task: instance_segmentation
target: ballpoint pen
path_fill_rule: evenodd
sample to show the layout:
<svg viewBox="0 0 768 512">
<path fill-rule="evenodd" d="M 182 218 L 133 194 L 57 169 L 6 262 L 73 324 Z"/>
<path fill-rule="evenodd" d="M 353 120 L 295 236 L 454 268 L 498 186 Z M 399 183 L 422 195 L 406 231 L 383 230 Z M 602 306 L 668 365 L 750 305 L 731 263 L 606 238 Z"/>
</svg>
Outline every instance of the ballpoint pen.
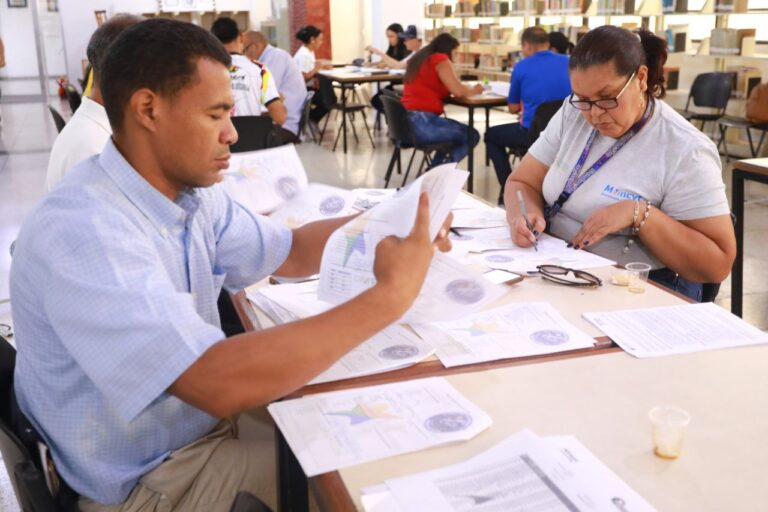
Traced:
<svg viewBox="0 0 768 512">
<path fill-rule="evenodd" d="M 534 227 L 529 218 L 528 215 L 523 195 L 521 191 L 517 189 L 516 194 L 518 200 L 520 212 L 524 219 L 526 223 L 526 227 L 533 233 L 534 231 Z M 534 233 L 534 237 L 533 246 L 536 252 L 538 250 L 538 242 L 536 237 Z"/>
</svg>

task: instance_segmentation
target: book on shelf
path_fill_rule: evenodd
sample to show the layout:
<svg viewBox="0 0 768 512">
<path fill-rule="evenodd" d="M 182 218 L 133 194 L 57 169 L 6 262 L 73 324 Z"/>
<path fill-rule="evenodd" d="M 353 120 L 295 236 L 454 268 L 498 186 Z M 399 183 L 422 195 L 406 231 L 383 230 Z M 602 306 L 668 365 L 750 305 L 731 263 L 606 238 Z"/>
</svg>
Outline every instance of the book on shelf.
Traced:
<svg viewBox="0 0 768 512">
<path fill-rule="evenodd" d="M 441 17 L 450 16 L 450 14 L 446 14 L 446 8 L 450 9 L 450 6 L 442 3 L 435 3 L 431 4 L 426 4 L 426 17 Z"/>
<path fill-rule="evenodd" d="M 687 33 L 689 28 L 687 24 L 682 25 L 669 25 L 667 29 L 664 31 L 668 45 L 668 50 L 670 53 L 675 52 L 686 52 L 687 48 L 687 42 L 688 38 Z"/>
<path fill-rule="evenodd" d="M 711 32 L 709 46 L 709 51 L 710 55 L 740 55 L 742 52 L 742 44 L 746 38 L 755 39 L 756 29 L 738 29 L 714 28 Z"/>
<path fill-rule="evenodd" d="M 479 3 L 479 14 L 486 16 L 505 16 L 509 14 L 509 1 L 489 0 L 481 0 Z"/>
<path fill-rule="evenodd" d="M 714 12 L 719 13 L 746 12 L 748 8 L 748 0 L 715 0 Z"/>
<path fill-rule="evenodd" d="M 762 76 L 761 70 L 757 68 L 749 66 L 728 66 L 725 71 L 733 74 L 734 78 L 731 97 L 739 99 L 747 99 L 752 89 L 761 82 Z"/>
</svg>

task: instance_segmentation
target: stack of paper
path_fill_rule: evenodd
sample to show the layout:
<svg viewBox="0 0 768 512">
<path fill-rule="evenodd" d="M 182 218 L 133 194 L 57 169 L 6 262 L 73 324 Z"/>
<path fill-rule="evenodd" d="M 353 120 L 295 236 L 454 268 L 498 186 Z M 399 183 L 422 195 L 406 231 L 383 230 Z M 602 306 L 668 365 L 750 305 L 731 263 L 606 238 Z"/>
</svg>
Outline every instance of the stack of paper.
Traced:
<svg viewBox="0 0 768 512">
<path fill-rule="evenodd" d="M 356 196 L 352 191 L 315 183 L 311 183 L 291 199 L 283 204 L 269 216 L 273 219 L 285 223 L 292 229 L 313 221 L 350 215 L 357 211 L 353 206 Z"/>
<path fill-rule="evenodd" d="M 466 461 L 439 469 L 390 480 L 363 490 L 362 502 L 367 512 L 505 511 L 534 510 L 538 512 L 613 511 L 645 512 L 656 510 L 600 461 L 573 436 L 540 438 L 530 431 L 526 430 L 509 437 L 488 450 Z"/>
<path fill-rule="evenodd" d="M 713 303 L 703 303 L 664 307 L 592 313 L 584 313 L 583 317 L 601 330 L 628 353 L 640 358 L 660 356 L 768 343 L 768 334 L 758 329 Z"/>
<path fill-rule="evenodd" d="M 435 238 L 469 173 L 456 169 L 455 164 L 447 164 L 433 169 L 413 182 L 410 186 L 399 191 L 395 196 L 358 216 L 333 233 L 325 246 L 320 271 L 319 300 L 336 304 L 346 302 L 376 284 L 373 269 L 376 245 L 384 238 L 391 235 L 402 237 L 408 236 L 414 224 L 420 194 L 423 190 L 429 194 L 430 216 L 430 237 Z M 507 290 L 484 279 L 482 275 L 467 268 L 440 252 L 434 257 L 420 295 L 402 321 L 407 322 L 411 320 L 430 321 L 449 319 L 481 309 L 503 295 Z"/>
<path fill-rule="evenodd" d="M 233 200 L 238 202 L 253 212 L 262 214 L 273 211 L 286 201 L 292 199 L 308 186 L 307 176 L 294 145 L 284 145 L 276 148 L 233 154 L 231 158 L 229 168 L 223 173 L 224 179 L 217 186 L 224 190 Z"/>
<path fill-rule="evenodd" d="M 270 404 L 268 409 L 307 476 L 311 477 L 325 472 L 448 443 L 469 440 L 490 426 L 492 422 L 489 416 L 461 395 L 442 378 L 431 378 L 316 395 Z"/>
<path fill-rule="evenodd" d="M 476 313 L 454 321 L 413 325 L 414 330 L 424 339 L 435 345 L 437 354 L 444 366 L 449 367 L 515 357 L 521 357 L 593 347 L 595 340 L 567 322 L 549 303 L 512 303 L 497 308 Z"/>
</svg>

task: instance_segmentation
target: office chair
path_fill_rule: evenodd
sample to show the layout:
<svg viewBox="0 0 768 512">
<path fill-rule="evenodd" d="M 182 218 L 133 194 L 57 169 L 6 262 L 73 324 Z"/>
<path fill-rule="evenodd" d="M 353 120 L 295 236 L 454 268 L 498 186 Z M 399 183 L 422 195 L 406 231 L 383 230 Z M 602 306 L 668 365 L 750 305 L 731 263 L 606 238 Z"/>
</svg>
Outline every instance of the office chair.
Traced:
<svg viewBox="0 0 768 512">
<path fill-rule="evenodd" d="M 388 187 L 395 164 L 397 164 L 398 173 L 401 174 L 401 149 L 413 148 L 403 181 L 403 187 L 407 180 L 415 155 L 417 151 L 423 152 L 423 157 L 418 169 L 417 177 L 421 174 L 424 167 L 428 169 L 432 164 L 432 154 L 437 151 L 442 152 L 450 151 L 453 146 L 451 142 L 444 142 L 428 144 L 417 144 L 411 122 L 406 109 L 395 95 L 382 94 L 381 99 L 389 129 L 389 137 L 395 146 L 385 176 L 385 188 Z"/>
<path fill-rule="evenodd" d="M 316 127 L 310 121 L 310 115 L 312 103 L 312 99 L 315 94 L 314 89 L 307 92 L 302 108 L 302 113 L 299 124 L 298 133 L 299 137 L 306 135 L 307 131 L 311 137 L 313 142 L 317 142 Z"/>
<path fill-rule="evenodd" d="M 514 147 L 510 147 L 508 154 L 512 159 L 512 165 L 517 159 L 521 159 L 525 155 L 530 147 L 538 138 L 540 133 L 544 131 L 552 118 L 562 105 L 564 99 L 550 101 L 544 102 L 538 105 L 535 112 L 528 132 L 529 136 L 529 144 L 525 146 Z"/>
<path fill-rule="evenodd" d="M 691 87 L 684 111 L 680 112 L 682 116 L 692 123 L 696 120 L 701 121 L 700 128 L 703 132 L 707 121 L 717 121 L 724 116 L 731 93 L 733 81 L 733 73 L 713 72 L 696 75 Z M 695 106 L 715 109 L 715 113 L 706 113 L 689 111 L 691 100 Z"/>
<path fill-rule="evenodd" d="M 375 144 L 370 130 L 367 123 L 367 119 L 365 113 L 367 106 L 361 103 L 349 103 L 341 104 L 333 91 L 332 81 L 322 74 L 318 74 L 319 86 L 319 92 L 322 104 L 331 111 L 335 110 L 341 113 L 342 116 L 349 116 L 348 122 L 352 129 L 355 139 L 359 144 L 359 140 L 355 127 L 353 115 L 357 112 L 361 113 L 366 130 L 373 148 L 375 148 Z M 342 127 L 340 124 L 333 146 L 333 151 L 335 151 L 342 133 Z M 327 114 L 320 136 L 321 142 L 324 136 L 329 120 L 329 115 Z"/>
<path fill-rule="evenodd" d="M 61 132 L 66 124 L 66 122 L 62 116 L 56 109 L 49 105 L 48 108 L 53 119 L 58 133 L 62 133 Z"/>
<path fill-rule="evenodd" d="M 728 128 L 746 129 L 750 151 L 752 158 L 756 158 L 759 154 L 764 142 L 768 128 L 768 123 L 755 123 L 743 117 L 728 116 L 724 116 L 718 119 L 718 125 L 720 136 L 717 146 L 719 150 L 721 143 L 724 147 L 724 154 L 726 158 L 726 164 L 729 160 L 730 156 L 725 135 Z M 755 146 L 752 137 L 751 130 L 757 130 L 762 132 L 757 146 Z"/>
</svg>

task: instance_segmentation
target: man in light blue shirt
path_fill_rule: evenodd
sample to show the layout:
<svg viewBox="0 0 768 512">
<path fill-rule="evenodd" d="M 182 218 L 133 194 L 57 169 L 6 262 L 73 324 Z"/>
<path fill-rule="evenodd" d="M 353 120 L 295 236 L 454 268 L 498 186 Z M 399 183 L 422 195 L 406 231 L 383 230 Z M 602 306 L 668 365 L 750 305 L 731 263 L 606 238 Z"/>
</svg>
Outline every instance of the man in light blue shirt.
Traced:
<svg viewBox="0 0 768 512">
<path fill-rule="evenodd" d="M 241 411 L 272 401 L 302 386 L 359 343 L 398 319 L 417 296 L 436 244 L 447 250 L 444 236 L 432 243 L 428 234 L 428 206 L 423 198 L 412 235 L 404 239 L 386 238 L 376 248 L 376 285 L 356 298 L 321 315 L 270 329 L 224 338 L 215 303 L 222 286 L 237 290 L 270 275 L 301 276 L 317 272 L 327 236 L 348 219 L 323 221 L 290 231 L 248 211 L 211 186 L 218 181 L 229 160 L 229 146 L 238 139 L 229 116 L 233 103 L 228 70 L 230 55 L 212 35 L 193 24 L 153 18 L 125 30 L 114 42 L 102 66 L 102 92 L 113 135 L 101 154 L 81 162 L 28 216 L 17 239 L 10 281 L 18 350 L 14 387 L 20 408 L 47 442 L 61 476 L 80 496 L 81 510 L 228 510 L 238 490 L 255 490 L 254 444 L 238 438 L 232 421 L 221 421 Z"/>
<path fill-rule="evenodd" d="M 283 127 L 299 137 L 298 129 L 304 103 L 307 93 L 306 85 L 302 74 L 291 55 L 282 49 L 270 45 L 263 33 L 255 31 L 249 31 L 244 34 L 244 54 L 253 60 L 261 62 L 270 69 L 277 85 L 278 90 L 283 97 L 287 112 L 287 119 Z"/>
</svg>

